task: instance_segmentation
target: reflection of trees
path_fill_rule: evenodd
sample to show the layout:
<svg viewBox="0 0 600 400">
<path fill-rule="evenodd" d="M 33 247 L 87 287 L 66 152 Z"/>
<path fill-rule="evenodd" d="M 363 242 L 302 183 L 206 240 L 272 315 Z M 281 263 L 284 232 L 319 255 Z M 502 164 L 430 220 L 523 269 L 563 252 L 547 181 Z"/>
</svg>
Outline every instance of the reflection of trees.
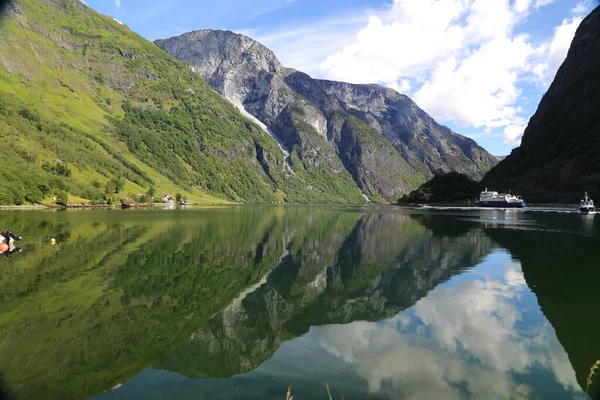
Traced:
<svg viewBox="0 0 600 400">
<path fill-rule="evenodd" d="M 536 295 L 541 309 L 555 330 L 558 338 L 568 355 L 580 385 L 584 390 L 591 365 L 600 358 L 600 342 L 597 334 L 600 330 L 600 292 L 597 287 L 600 280 L 600 269 L 598 269 L 598 260 L 594 257 L 600 244 L 598 237 L 586 237 L 573 234 L 538 231 L 534 232 L 499 229 L 488 229 L 485 233 L 503 247 L 507 248 L 515 258 L 520 260 L 527 284 Z M 596 399 L 600 399 L 600 379 L 597 375 L 594 383 L 590 389 L 590 395 Z"/>
<path fill-rule="evenodd" d="M 281 209 L 270 208 L 257 211 L 196 214 L 195 218 L 181 220 L 158 213 L 118 214 L 118 222 L 103 221 L 94 224 L 93 214 L 83 214 L 84 221 L 52 222 L 40 228 L 39 222 L 24 223 L 20 232 L 43 234 L 65 233 L 68 238 L 55 247 L 36 245 L 22 253 L 23 257 L 10 259 L 13 269 L 3 269 L 0 285 L 0 340 L 2 347 L 0 362 L 6 385 L 22 398 L 81 398 L 105 391 L 155 363 L 192 333 L 192 328 L 205 321 L 228 304 L 243 289 L 259 280 L 277 261 L 283 251 L 283 214 Z M 63 213 L 62 220 L 69 220 Z"/>
<path fill-rule="evenodd" d="M 193 335 L 193 339 L 164 359 L 157 367 L 179 372 L 192 377 L 227 377 L 254 369 L 271 357 L 283 341 L 301 335 L 314 325 L 351 322 L 358 319 L 374 321 L 389 317 L 414 304 L 435 286 L 474 264 L 490 250 L 490 242 L 482 234 L 481 230 L 467 230 L 465 235 L 456 237 L 437 236 L 411 217 L 401 214 L 365 214 L 358 221 L 347 219 L 345 226 L 346 235 L 339 235 L 345 230 L 338 230 L 315 240 L 300 235 L 293 238 L 289 244 L 290 252 L 267 279 L 266 283 L 240 301 L 234 302 Z"/>
</svg>

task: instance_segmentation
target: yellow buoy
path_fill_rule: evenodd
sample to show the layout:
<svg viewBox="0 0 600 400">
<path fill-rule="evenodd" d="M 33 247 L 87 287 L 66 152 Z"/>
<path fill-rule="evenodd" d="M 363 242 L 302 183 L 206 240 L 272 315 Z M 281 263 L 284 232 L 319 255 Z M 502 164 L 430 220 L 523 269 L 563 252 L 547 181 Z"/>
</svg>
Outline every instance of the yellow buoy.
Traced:
<svg viewBox="0 0 600 400">
<path fill-rule="evenodd" d="M 56 243 L 56 242 L 55 238 L 51 238 L 50 241 L 50 245 L 55 245 Z"/>
</svg>

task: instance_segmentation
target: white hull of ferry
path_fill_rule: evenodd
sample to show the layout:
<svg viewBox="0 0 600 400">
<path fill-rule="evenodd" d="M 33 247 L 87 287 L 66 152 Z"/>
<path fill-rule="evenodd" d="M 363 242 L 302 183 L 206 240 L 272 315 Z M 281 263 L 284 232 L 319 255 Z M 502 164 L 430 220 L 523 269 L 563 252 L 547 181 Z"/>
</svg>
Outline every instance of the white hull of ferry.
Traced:
<svg viewBox="0 0 600 400">
<path fill-rule="evenodd" d="M 527 207 L 527 203 L 522 199 L 520 197 L 509 194 L 501 194 L 497 192 L 493 191 L 488 191 L 487 188 L 481 192 L 479 199 L 476 203 L 476 207 L 504 208 L 522 208 Z"/>
</svg>

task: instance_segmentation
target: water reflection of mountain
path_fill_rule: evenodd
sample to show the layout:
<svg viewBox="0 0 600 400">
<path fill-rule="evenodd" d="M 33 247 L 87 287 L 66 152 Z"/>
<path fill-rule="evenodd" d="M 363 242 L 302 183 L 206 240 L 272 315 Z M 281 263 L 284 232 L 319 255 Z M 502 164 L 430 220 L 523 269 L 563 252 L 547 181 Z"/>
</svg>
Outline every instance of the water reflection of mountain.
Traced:
<svg viewBox="0 0 600 400">
<path fill-rule="evenodd" d="M 20 398 L 82 398 L 106 391 L 156 363 L 186 340 L 196 327 L 229 304 L 244 288 L 257 282 L 275 264 L 283 252 L 284 216 L 282 209 L 256 209 L 240 212 L 235 211 L 178 214 L 97 212 L 81 213 L 21 213 L 18 220 L 8 220 L 26 239 L 61 235 L 56 247 L 37 242 L 24 245 L 23 253 L 4 264 L 0 272 L 0 371 L 6 388 Z"/>
<path fill-rule="evenodd" d="M 600 292 L 597 287 L 600 280 L 600 269 L 594 255 L 598 253 L 600 242 L 598 237 L 589 237 L 579 234 L 573 234 L 538 231 L 534 234 L 530 232 L 501 229 L 487 229 L 486 234 L 503 247 L 507 248 L 515 258 L 519 258 L 528 286 L 536 295 L 542 311 L 553 327 L 559 340 L 568 355 L 580 386 L 585 389 L 590 368 L 595 361 L 600 359 L 600 342 L 597 335 L 600 330 Z M 600 379 L 597 374 L 588 393 L 595 399 L 600 399 Z"/>
<path fill-rule="evenodd" d="M 1 386 L 18 398 L 82 398 L 106 391 L 149 367 L 160 367 L 195 377 L 228 376 L 253 369 L 269 358 L 285 340 L 304 334 L 313 325 L 344 323 L 360 320 L 375 321 L 392 316 L 423 298 L 432 288 L 472 265 L 489 252 L 492 244 L 477 225 L 468 225 L 458 235 L 427 227 L 434 222 L 399 213 L 363 214 L 305 207 L 273 208 L 246 208 L 179 213 L 157 212 L 22 213 L 3 221 L 27 238 L 57 237 L 57 247 L 38 242 L 24 245 L 24 252 L 12 258 L 0 271 L 0 364 Z"/>
<path fill-rule="evenodd" d="M 440 235 L 429 229 L 413 217 L 398 213 L 364 214 L 348 231 L 348 235 L 324 235 L 317 240 L 301 234 L 291 237 L 287 247 L 289 252 L 261 286 L 237 299 L 193 334 L 187 342 L 160 362 L 156 367 L 182 373 L 197 378 L 227 377 L 254 369 L 271 357 L 283 341 L 303 334 L 312 326 L 326 324 L 338 324 L 361 320 L 375 321 L 388 318 L 413 305 L 437 285 L 476 263 L 491 250 L 491 241 L 484 236 L 481 228 L 471 226 L 459 235 Z"/>
</svg>

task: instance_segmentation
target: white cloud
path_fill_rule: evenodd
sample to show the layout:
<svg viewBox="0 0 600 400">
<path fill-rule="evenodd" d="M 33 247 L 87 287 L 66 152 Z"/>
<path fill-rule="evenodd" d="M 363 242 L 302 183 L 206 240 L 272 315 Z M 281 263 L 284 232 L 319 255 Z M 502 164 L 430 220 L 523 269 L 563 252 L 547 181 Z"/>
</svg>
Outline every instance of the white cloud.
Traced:
<svg viewBox="0 0 600 400">
<path fill-rule="evenodd" d="M 583 18 L 575 17 L 573 18 L 563 20 L 560 26 L 556 27 L 554 31 L 554 35 L 549 49 L 549 58 L 551 63 L 559 64 L 563 61 L 567 53 L 576 31 Z"/>
<path fill-rule="evenodd" d="M 566 56 L 571 43 L 575 35 L 576 31 L 582 20 L 581 17 L 576 16 L 571 18 L 563 19 L 560 25 L 555 28 L 552 38 L 538 47 L 533 54 L 533 60 L 532 72 L 536 79 L 544 86 L 549 85 Z"/>
<path fill-rule="evenodd" d="M 586 12 L 587 11 L 586 2 L 579 2 L 572 10 L 572 12 L 575 14 L 581 14 Z"/>
<path fill-rule="evenodd" d="M 530 8 L 532 0 L 516 0 L 514 6 L 515 10 L 519 12 L 524 12 L 528 10 Z"/>
<path fill-rule="evenodd" d="M 521 35 L 511 39 L 504 37 L 497 37 L 487 42 L 461 61 L 452 56 L 433 70 L 429 78 L 414 96 L 415 101 L 426 110 L 441 119 L 454 121 L 458 126 L 483 127 L 492 127 L 505 126 L 518 118 L 519 109 L 514 106 L 521 92 L 517 84 L 519 70 L 533 49 L 526 43 L 526 37 Z"/>
<path fill-rule="evenodd" d="M 274 50 L 284 65 L 299 69 L 315 77 L 357 83 L 379 83 L 411 96 L 418 104 L 439 121 L 465 127 L 491 130 L 498 136 L 504 136 L 504 142 L 516 145 L 520 143 L 520 135 L 515 133 L 530 116 L 531 110 L 521 108 L 524 83 L 538 87 L 532 101 L 536 102 L 550 83 L 566 54 L 577 27 L 581 21 L 581 14 L 590 8 L 590 0 L 584 0 L 572 9 L 573 15 L 563 20 L 550 37 L 541 41 L 522 33 L 529 16 L 555 1 L 551 0 L 394 0 L 387 7 L 379 10 L 365 10 L 349 15 L 303 24 L 289 24 L 294 28 L 282 27 L 267 31 L 255 30 L 252 36 Z"/>
<path fill-rule="evenodd" d="M 536 0 L 535 7 L 538 8 L 554 3 L 554 0 Z"/>
<path fill-rule="evenodd" d="M 537 9 L 548 5 L 554 3 L 554 0 L 536 0 L 535 2 L 532 0 L 515 0 L 514 6 L 516 11 L 521 12 L 527 12 L 531 8 L 532 4 L 535 9 Z"/>
<path fill-rule="evenodd" d="M 504 128 L 503 133 L 503 142 L 507 144 L 514 144 L 518 145 L 520 142 L 524 132 L 526 125 L 509 125 Z"/>
<path fill-rule="evenodd" d="M 115 0 L 115 3 L 116 7 L 120 8 L 122 4 L 121 5 L 121 0 Z"/>
<path fill-rule="evenodd" d="M 576 16 L 583 16 L 590 12 L 591 10 L 594 6 L 594 1 L 592 0 L 583 0 L 576 4 L 571 11 Z"/>
<path fill-rule="evenodd" d="M 387 14 L 380 16 L 371 16 L 367 25 L 356 34 L 355 41 L 327 58 L 321 65 L 322 74 L 329 78 L 357 83 L 390 82 L 409 77 L 421 77 L 425 69 L 447 58 L 459 50 L 464 39 L 463 31 L 459 29 L 447 29 L 462 15 L 464 6 L 461 1 L 409 0 L 401 2 L 396 1 Z"/>
<path fill-rule="evenodd" d="M 274 51 L 281 62 L 286 66 L 297 69 L 314 77 L 322 77 L 319 66 L 324 59 L 352 41 L 355 32 L 369 19 L 364 13 L 358 14 L 348 14 L 338 17 L 324 19 L 307 23 L 296 23 L 288 24 L 284 27 L 266 30 L 260 28 L 241 30 L 236 32 L 252 37 Z M 289 28 L 290 24 L 294 28 Z"/>
<path fill-rule="evenodd" d="M 517 0 L 513 3 L 506 0 L 396 0 L 385 15 L 371 17 L 368 24 L 357 33 L 354 41 L 326 59 L 321 65 L 321 73 L 328 78 L 359 83 L 383 83 L 395 89 L 406 89 L 409 77 L 413 83 L 414 98 L 419 105 L 438 119 L 452 122 L 459 126 L 491 128 L 512 127 L 507 130 L 511 133 L 523 119 L 522 110 L 517 104 L 521 93 L 520 84 L 528 75 L 547 76 L 555 71 L 554 64 L 531 65 L 530 60 L 536 54 L 540 54 L 527 35 L 514 33 L 514 28 L 533 10 L 552 2 L 547 0 Z M 560 38 L 545 56 L 561 59 L 566 53 L 562 42 L 570 42 L 568 29 L 559 29 Z M 513 137 L 509 143 L 519 144 Z"/>
<path fill-rule="evenodd" d="M 398 82 L 399 81 L 393 81 L 385 84 L 385 86 L 389 87 L 395 90 L 400 93 L 407 94 L 405 93 L 410 93 L 412 90 L 412 85 L 410 81 L 410 79 L 403 79 Z"/>
</svg>

